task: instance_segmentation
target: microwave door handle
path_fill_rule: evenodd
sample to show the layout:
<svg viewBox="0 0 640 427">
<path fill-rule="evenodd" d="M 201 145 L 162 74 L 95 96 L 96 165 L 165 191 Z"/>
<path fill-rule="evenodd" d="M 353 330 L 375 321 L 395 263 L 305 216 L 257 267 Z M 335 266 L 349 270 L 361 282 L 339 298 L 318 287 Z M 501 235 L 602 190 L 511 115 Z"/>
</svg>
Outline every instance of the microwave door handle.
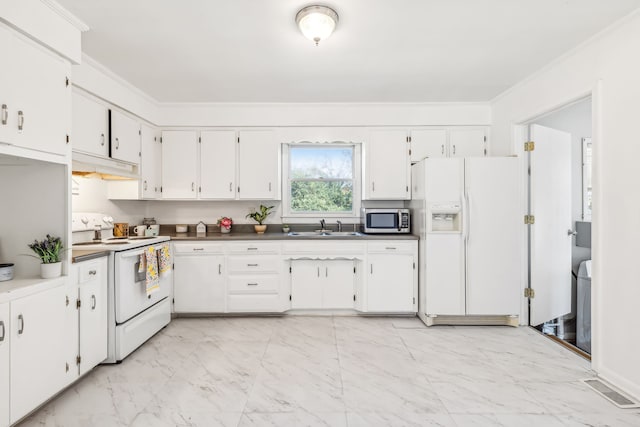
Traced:
<svg viewBox="0 0 640 427">
<path fill-rule="evenodd" d="M 401 232 L 402 220 L 402 214 L 401 210 L 398 210 L 397 215 L 398 213 L 397 224 L 397 231 L 400 232 Z"/>
</svg>

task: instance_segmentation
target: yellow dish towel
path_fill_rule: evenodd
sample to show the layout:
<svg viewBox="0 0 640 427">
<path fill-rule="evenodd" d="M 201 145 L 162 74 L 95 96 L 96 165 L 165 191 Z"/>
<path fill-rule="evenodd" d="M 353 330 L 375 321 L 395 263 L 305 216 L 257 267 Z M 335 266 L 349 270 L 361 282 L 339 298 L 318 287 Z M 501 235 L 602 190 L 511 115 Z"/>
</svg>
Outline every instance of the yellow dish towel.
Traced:
<svg viewBox="0 0 640 427">
<path fill-rule="evenodd" d="M 165 243 L 158 246 L 157 251 L 159 275 L 164 275 L 172 269 L 172 258 L 169 243 Z"/>
<path fill-rule="evenodd" d="M 159 290 L 158 261 L 158 257 L 156 253 L 156 249 L 152 246 L 149 246 L 141 255 L 139 268 L 138 272 L 140 273 L 145 272 L 145 289 L 147 296 Z"/>
</svg>

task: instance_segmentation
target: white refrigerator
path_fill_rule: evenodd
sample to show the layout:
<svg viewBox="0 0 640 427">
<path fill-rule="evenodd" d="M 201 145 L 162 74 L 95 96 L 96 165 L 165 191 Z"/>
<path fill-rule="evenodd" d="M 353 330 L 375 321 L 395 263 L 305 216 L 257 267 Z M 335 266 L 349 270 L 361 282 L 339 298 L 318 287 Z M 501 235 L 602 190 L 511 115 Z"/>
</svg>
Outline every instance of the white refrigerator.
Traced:
<svg viewBox="0 0 640 427">
<path fill-rule="evenodd" d="M 519 159 L 514 157 L 480 157 L 476 158 L 443 158 L 425 159 L 412 166 L 412 217 L 413 233 L 419 236 L 419 315 L 428 324 L 435 324 L 434 319 L 452 316 L 483 317 L 508 317 L 507 324 L 516 324 L 520 309 L 523 267 L 524 209 Z"/>
</svg>

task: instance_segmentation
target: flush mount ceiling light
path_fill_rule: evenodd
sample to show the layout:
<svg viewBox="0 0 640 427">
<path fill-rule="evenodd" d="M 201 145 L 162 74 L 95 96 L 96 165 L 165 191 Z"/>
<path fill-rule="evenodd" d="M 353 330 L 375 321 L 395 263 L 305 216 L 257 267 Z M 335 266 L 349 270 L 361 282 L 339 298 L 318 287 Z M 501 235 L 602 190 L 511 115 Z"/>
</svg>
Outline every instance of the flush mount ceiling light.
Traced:
<svg viewBox="0 0 640 427">
<path fill-rule="evenodd" d="M 312 5 L 304 8 L 299 11 L 296 16 L 296 23 L 305 37 L 314 41 L 317 46 L 321 40 L 328 38 L 332 33 L 336 26 L 338 21 L 338 15 L 334 10 L 326 6 L 316 5 Z"/>
</svg>

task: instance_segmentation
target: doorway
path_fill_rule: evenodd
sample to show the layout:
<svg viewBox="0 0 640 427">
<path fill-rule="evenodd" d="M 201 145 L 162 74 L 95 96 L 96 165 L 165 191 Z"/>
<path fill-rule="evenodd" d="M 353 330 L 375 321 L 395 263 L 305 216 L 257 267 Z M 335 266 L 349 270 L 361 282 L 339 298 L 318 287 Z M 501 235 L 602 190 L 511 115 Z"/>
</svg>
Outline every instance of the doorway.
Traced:
<svg viewBox="0 0 640 427">
<path fill-rule="evenodd" d="M 535 217 L 534 222 L 529 228 L 529 286 L 535 293 L 529 301 L 529 325 L 588 357 L 591 352 L 591 204 L 592 197 L 591 166 L 592 100 L 590 96 L 529 122 L 529 137 L 536 144 L 529 154 L 529 212 Z"/>
</svg>

